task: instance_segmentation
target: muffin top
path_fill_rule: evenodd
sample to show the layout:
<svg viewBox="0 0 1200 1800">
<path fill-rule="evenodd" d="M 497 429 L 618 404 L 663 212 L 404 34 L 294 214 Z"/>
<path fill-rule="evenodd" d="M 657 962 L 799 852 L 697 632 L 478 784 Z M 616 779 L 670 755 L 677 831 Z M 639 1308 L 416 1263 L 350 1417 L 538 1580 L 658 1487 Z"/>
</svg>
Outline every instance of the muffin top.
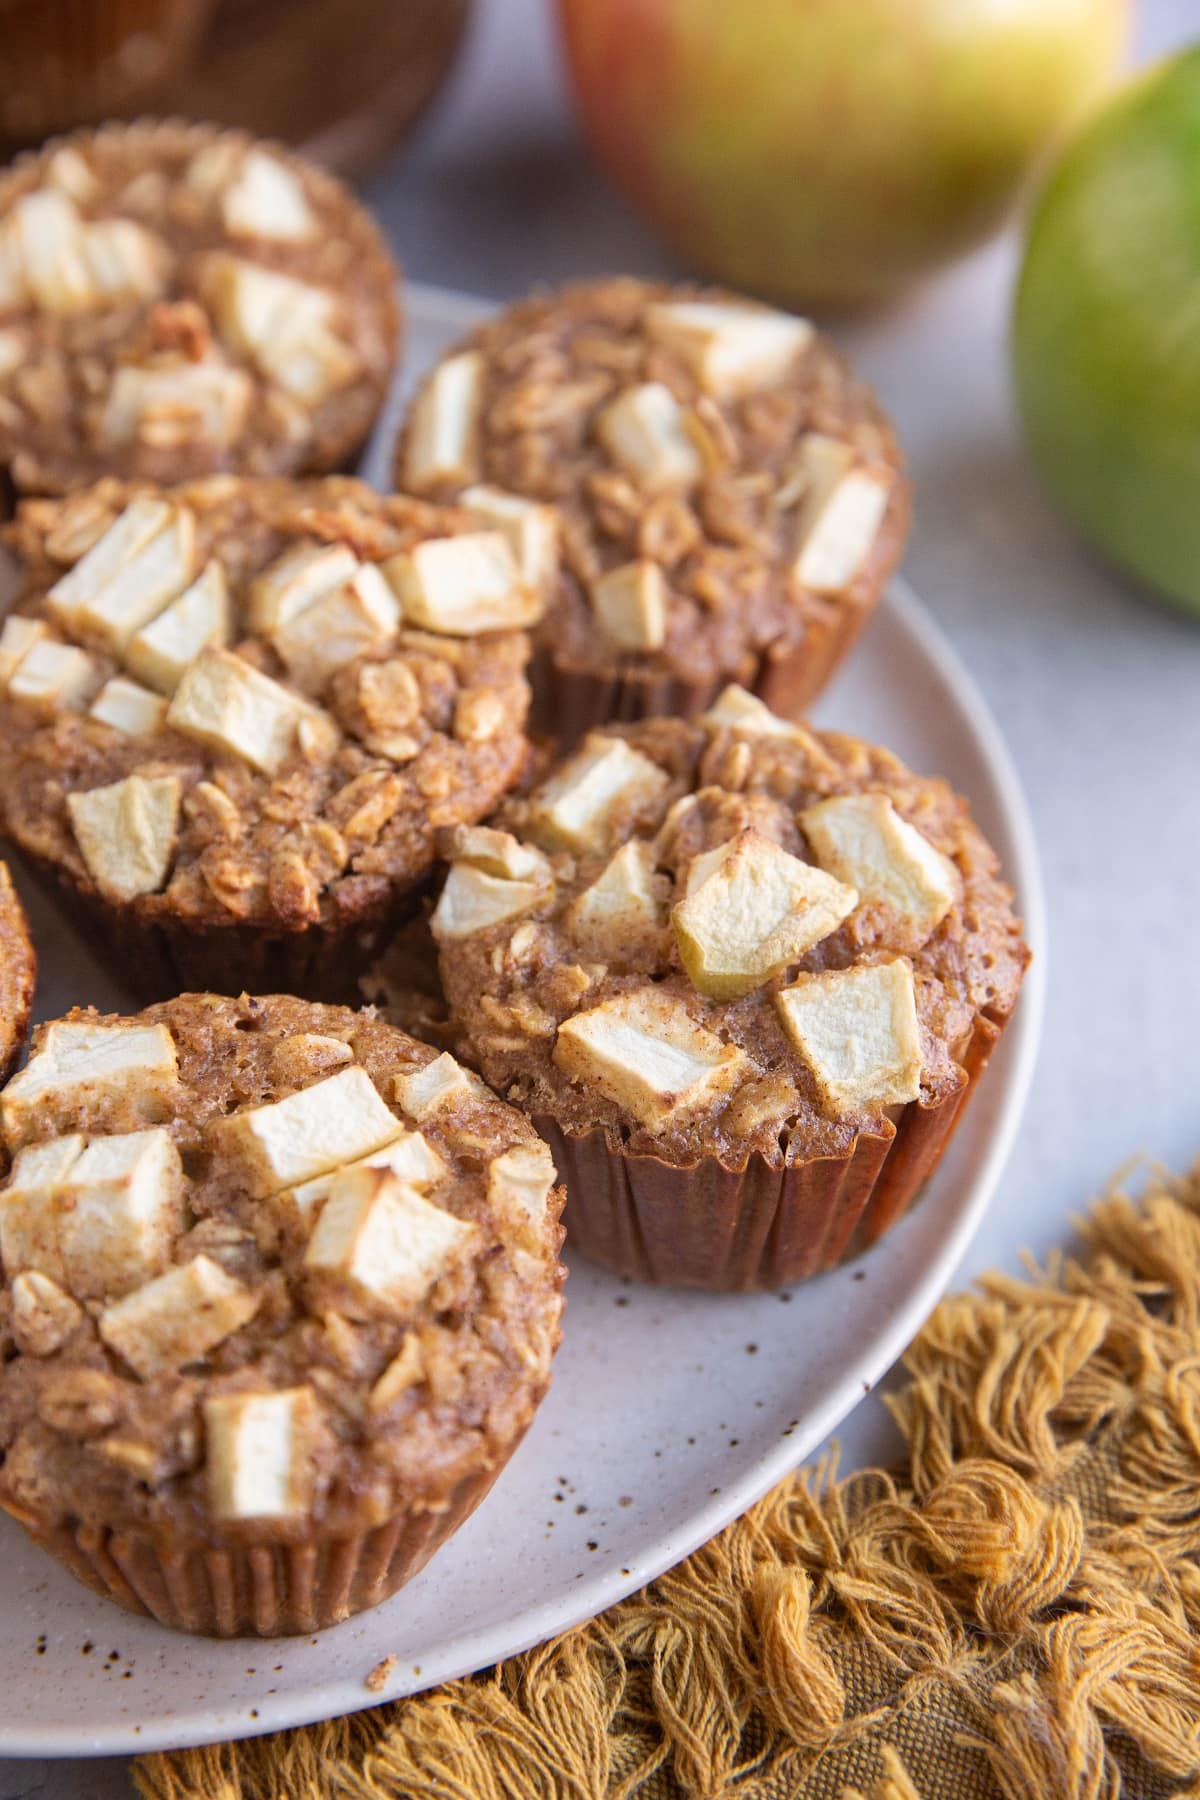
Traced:
<svg viewBox="0 0 1200 1800">
<path fill-rule="evenodd" d="M 653 284 L 626 278 L 581 284 L 522 301 L 483 326 L 438 364 L 417 392 L 397 451 L 396 484 L 412 492 L 461 497 L 484 520 L 523 530 L 530 555 L 553 559 L 558 521 L 562 575 L 542 632 L 558 667 L 607 675 L 634 667 L 704 685 L 721 676 L 748 680 L 764 646 L 798 644 L 833 612 L 869 603 L 900 556 L 907 527 L 909 497 L 892 431 L 872 396 L 809 322 L 712 289 Z"/>
<path fill-rule="evenodd" d="M 659 720 L 594 733 L 532 793 L 507 802 L 490 829 L 460 829 L 448 839 L 452 866 L 432 920 L 461 1052 L 516 1104 L 576 1135 L 602 1128 L 611 1145 L 686 1166 L 708 1156 L 737 1169 L 755 1152 L 773 1166 L 846 1153 L 859 1131 L 883 1130 L 908 1101 L 934 1104 L 964 1086 L 962 1063 L 980 1020 L 1000 1024 L 1013 1006 L 1028 956 L 995 856 L 948 785 L 914 775 L 890 753 L 837 733 L 817 733 L 779 719 L 745 691 L 730 688 L 700 721 Z"/>
<path fill-rule="evenodd" d="M 549 1153 L 526 1121 L 456 1063 L 365 1012 L 273 998 L 186 996 L 126 1018 L 80 1010 L 37 1031 L 31 1061 L 0 1095 L 4 1134 L 14 1164 L 1 1194 L 0 1494 L 18 1514 L 138 1527 L 176 1544 L 245 1536 L 285 1539 L 365 1530 L 408 1506 L 437 1507 L 461 1481 L 505 1457 L 545 1389 L 560 1327 L 559 1196 Z"/>
<path fill-rule="evenodd" d="M 108 473 L 169 483 L 223 470 L 251 473 L 318 472 L 343 466 L 371 429 L 395 360 L 398 326 L 394 265 L 374 223 L 339 182 L 281 148 L 235 132 L 173 122 L 112 125 L 63 138 L 17 162 L 0 180 L 0 458 L 26 490 L 63 492 Z"/>
<path fill-rule="evenodd" d="M 7 864 L 0 862 L 0 1081 L 6 1079 L 23 1048 L 32 1009 L 36 972 L 36 956 L 29 934 L 28 924 Z"/>
<path fill-rule="evenodd" d="M 166 491 L 108 481 L 66 499 L 25 502 L 8 539 L 24 563 L 24 591 L 0 633 L 0 810 L 13 837 L 82 890 L 135 910 L 136 918 L 294 929 L 377 916 L 392 896 L 428 875 L 439 827 L 484 817 L 525 768 L 527 624 L 541 607 L 501 537 L 472 530 L 465 514 L 402 498 L 383 499 L 361 483 L 338 476 L 302 483 L 270 478 L 215 477 Z"/>
</svg>

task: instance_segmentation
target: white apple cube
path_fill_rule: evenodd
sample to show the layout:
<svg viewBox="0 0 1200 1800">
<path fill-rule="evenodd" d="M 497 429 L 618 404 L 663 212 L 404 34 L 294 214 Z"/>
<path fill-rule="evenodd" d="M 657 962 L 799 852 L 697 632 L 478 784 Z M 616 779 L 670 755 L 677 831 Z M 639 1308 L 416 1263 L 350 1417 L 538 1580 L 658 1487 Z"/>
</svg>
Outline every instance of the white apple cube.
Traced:
<svg viewBox="0 0 1200 1800">
<path fill-rule="evenodd" d="M 140 1286 L 102 1312 L 97 1323 L 100 1336 L 145 1382 L 203 1357 L 252 1318 L 261 1301 L 261 1292 L 245 1287 L 212 1258 L 202 1254 Z"/>
<path fill-rule="evenodd" d="M 123 901 L 160 890 L 166 881 L 175 848 L 182 791 L 179 779 L 173 776 L 147 778 L 135 775 L 108 786 L 67 796 L 67 806 L 75 838 L 86 867 L 100 892 L 112 900 Z"/>
<path fill-rule="evenodd" d="M 251 1191 L 260 1196 L 269 1195 L 360 1158 L 391 1143 L 400 1127 L 363 1067 L 349 1066 L 280 1100 L 232 1114 L 215 1127 L 222 1141 L 238 1156 Z"/>
<path fill-rule="evenodd" d="M 593 1088 L 627 1112 L 650 1132 L 660 1131 L 677 1118 L 722 1104 L 746 1076 L 750 1066 L 745 1053 L 694 1021 L 679 1002 L 652 985 L 616 997 L 565 1021 L 558 1029 L 553 1061 L 572 1079 Z"/>
<path fill-rule="evenodd" d="M 801 976 L 795 984 L 776 993 L 776 1004 L 785 1029 L 814 1078 L 823 1103 L 838 1117 L 916 1101 L 920 1093 L 922 1060 L 912 967 L 899 960 Z"/>
</svg>

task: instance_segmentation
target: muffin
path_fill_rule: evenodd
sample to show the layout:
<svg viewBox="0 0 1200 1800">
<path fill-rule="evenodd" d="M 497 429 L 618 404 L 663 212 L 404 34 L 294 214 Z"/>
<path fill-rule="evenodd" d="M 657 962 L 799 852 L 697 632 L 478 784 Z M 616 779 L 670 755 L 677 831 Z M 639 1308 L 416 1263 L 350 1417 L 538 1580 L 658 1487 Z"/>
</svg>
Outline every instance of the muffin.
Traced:
<svg viewBox="0 0 1200 1800">
<path fill-rule="evenodd" d="M 18 1061 L 24 1048 L 29 1029 L 36 977 L 36 958 L 23 908 L 6 864 L 0 862 L 0 1082 L 6 1080 Z"/>
<path fill-rule="evenodd" d="M 782 713 L 795 714 L 816 696 L 859 633 L 902 552 L 909 520 L 909 492 L 893 431 L 870 393 L 808 322 L 716 290 L 612 278 L 526 299 L 485 324 L 436 366 L 415 397 L 398 445 L 395 483 L 408 491 L 461 499 L 487 524 L 508 531 L 529 569 L 558 570 L 556 596 L 539 633 L 534 679 L 534 723 L 570 745 L 593 726 L 665 713 L 693 717 L 736 681 Z"/>
<path fill-rule="evenodd" d="M 77 1577 L 125 1607 L 182 1630 L 220 1636 L 314 1631 L 383 1600 L 417 1571 L 480 1502 L 520 1441 L 547 1386 L 561 1312 L 559 1198 L 549 1153 L 527 1122 L 460 1066 L 372 1015 L 280 997 L 236 999 L 192 993 L 128 1018 L 80 1010 L 37 1031 L 31 1061 L 0 1095 L 0 1116 L 13 1167 L 1 1194 L 0 1504 Z"/>
<path fill-rule="evenodd" d="M 585 1253 L 623 1275 L 664 1284 L 736 1289 L 775 1287 L 828 1268 L 874 1241 L 906 1210 L 940 1156 L 1015 1002 L 1029 955 L 995 856 L 948 784 L 915 775 L 884 749 L 783 722 L 747 692 L 731 687 L 699 721 L 661 720 L 594 733 L 532 793 L 506 804 L 491 827 L 450 833 L 451 868 L 432 920 L 459 1050 L 495 1088 L 527 1112 L 551 1147 L 568 1192 L 567 1233 Z"/>
<path fill-rule="evenodd" d="M 142 997 L 161 999 L 187 989 L 289 991 L 324 999 L 349 999 L 378 942 L 415 906 L 434 865 L 438 830 L 485 817 L 526 768 L 528 624 L 541 607 L 500 536 L 475 530 L 464 514 L 403 498 L 385 499 L 355 480 L 215 477 L 168 491 L 110 481 L 67 498 L 25 502 L 8 538 L 23 563 L 23 589 L 0 634 L 0 819 L 37 874 L 68 895 L 71 918 L 87 928 Z"/>
<path fill-rule="evenodd" d="M 215 0 L 85 0 L 0 0 L 0 21 L 5 43 L 5 84 L 0 96 L 0 137 L 29 143 L 73 125 L 144 107 L 187 70 L 215 8 Z"/>
<path fill-rule="evenodd" d="M 21 490 L 64 493 L 108 474 L 169 484 L 223 471 L 254 474 L 319 473 L 347 466 L 375 422 L 395 362 L 398 331 L 396 271 L 376 225 L 336 180 L 280 147 L 207 126 L 145 121 L 76 133 L 21 159 L 0 178 L 0 458 Z"/>
</svg>

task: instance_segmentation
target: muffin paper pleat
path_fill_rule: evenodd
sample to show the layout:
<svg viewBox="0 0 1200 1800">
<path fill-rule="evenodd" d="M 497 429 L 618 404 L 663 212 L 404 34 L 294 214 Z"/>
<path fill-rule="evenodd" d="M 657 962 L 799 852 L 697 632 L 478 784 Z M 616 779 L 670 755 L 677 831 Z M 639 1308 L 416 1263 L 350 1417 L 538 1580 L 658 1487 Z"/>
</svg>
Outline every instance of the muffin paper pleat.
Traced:
<svg viewBox="0 0 1200 1800">
<path fill-rule="evenodd" d="M 549 1115 L 535 1115 L 532 1121 L 550 1145 L 569 1196 L 564 1217 L 569 1241 L 591 1259 L 627 1278 L 664 1285 L 738 1291 L 780 1288 L 830 1269 L 874 1244 L 911 1206 L 945 1149 L 1006 1021 L 981 1015 L 958 1057 L 959 1081 L 936 1102 L 912 1101 L 879 1131 L 860 1133 L 845 1156 L 813 1157 L 777 1168 L 755 1153 L 739 1171 L 710 1158 L 686 1167 L 622 1150 L 602 1128 L 574 1136 Z"/>
</svg>

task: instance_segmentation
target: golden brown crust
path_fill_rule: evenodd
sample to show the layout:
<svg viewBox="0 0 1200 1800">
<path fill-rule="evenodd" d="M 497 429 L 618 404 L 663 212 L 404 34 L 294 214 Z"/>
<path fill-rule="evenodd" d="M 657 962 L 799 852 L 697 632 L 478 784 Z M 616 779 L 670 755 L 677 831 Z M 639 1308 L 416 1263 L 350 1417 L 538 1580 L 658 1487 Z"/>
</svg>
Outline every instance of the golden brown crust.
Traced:
<svg viewBox="0 0 1200 1800">
<path fill-rule="evenodd" d="M 15 201 L 46 184 L 61 152 L 80 158 L 92 181 L 67 196 L 84 222 L 122 218 L 148 229 L 166 249 L 166 273 L 153 290 L 56 314 L 14 292 L 0 296 L 0 331 L 17 346 L 0 381 L 0 457 L 21 490 L 62 493 L 108 475 L 169 483 L 227 470 L 253 474 L 313 473 L 344 468 L 366 440 L 386 392 L 397 357 L 400 323 L 396 267 L 380 230 L 339 181 L 280 145 L 261 143 L 244 133 L 176 120 L 143 120 L 73 133 L 17 160 L 0 181 L 0 231 L 9 226 Z M 297 279 L 333 296 L 335 336 L 345 349 L 344 368 L 326 392 L 291 393 L 219 322 L 212 295 L 213 258 L 226 254 Z M 214 198 L 194 192 L 185 178 L 193 157 L 215 146 L 265 151 L 297 180 L 316 224 L 309 240 L 292 241 L 226 230 Z M 237 372 L 232 424 L 218 431 L 164 407 L 131 434 L 105 420 L 115 377 L 122 368 L 178 370 L 207 357 Z"/>
<path fill-rule="evenodd" d="M 732 398 L 706 393 L 685 360 L 647 333 L 647 312 L 664 301 L 733 300 L 722 290 L 614 279 L 572 285 L 523 300 L 484 325 L 447 357 L 469 347 L 483 353 L 482 401 L 471 479 L 559 508 L 562 518 L 562 570 L 557 599 L 540 628 L 534 673 L 536 725 L 572 743 L 594 725 L 660 714 L 695 715 L 731 680 L 749 687 L 776 709 L 795 714 L 817 694 L 863 626 L 903 550 L 909 524 L 909 488 L 892 428 L 872 395 L 825 339 L 817 335 L 786 377 L 759 391 Z M 793 577 L 797 448 L 809 433 L 820 433 L 851 447 L 857 465 L 886 483 L 888 502 L 871 551 L 847 586 L 828 594 L 800 586 Z M 690 492 L 645 493 L 614 461 L 596 428 L 602 413 L 631 383 L 663 382 L 698 422 L 706 443 L 704 477 Z M 623 650 L 599 624 L 588 593 L 597 576 L 642 557 L 657 562 L 667 578 L 666 639 L 658 650 Z M 413 487 L 413 412 L 397 447 L 395 479 L 400 488 Z M 429 492 L 459 493 L 462 482 L 435 482 Z"/>
<path fill-rule="evenodd" d="M 1014 1005 L 1029 954 L 993 852 L 948 784 L 914 775 L 890 753 L 836 733 L 752 734 L 726 725 L 659 720 L 591 735 L 583 750 L 617 740 L 648 759 L 667 779 L 613 814 L 603 838 L 567 852 L 548 843 L 541 791 L 509 800 L 492 823 L 548 848 L 553 882 L 511 918 L 442 940 L 441 971 L 460 1053 L 531 1117 L 551 1143 L 571 1198 L 567 1227 L 586 1250 L 628 1275 L 709 1286 L 758 1286 L 800 1278 L 875 1236 L 904 1210 L 944 1146 L 963 1101 Z M 879 898 L 861 899 L 835 929 L 738 998 L 706 997 L 688 976 L 670 911 L 684 897 L 693 860 L 746 832 L 760 833 L 805 865 L 817 860 L 800 815 L 832 796 L 882 795 L 947 863 L 956 896 L 932 931 Z M 919 1045 L 919 1081 L 908 1104 L 839 1104 L 785 1030 L 775 996 L 804 974 L 898 966 L 911 970 Z M 673 1010 L 741 1059 L 737 1080 L 705 1104 L 656 1118 L 641 1115 L 561 1056 L 561 1027 L 622 996 Z M 580 922 L 579 897 L 604 873 L 617 846 L 645 846 L 644 884 L 653 897 L 644 920 L 627 913 L 613 929 Z"/>
<path fill-rule="evenodd" d="M 234 617 L 229 640 L 241 658 L 322 712 L 317 742 L 297 746 L 273 775 L 162 724 L 146 736 L 129 736 L 85 712 L 60 708 L 47 717 L 0 693 L 0 753 L 6 826 L 38 872 L 59 886 L 129 966 L 140 992 L 156 996 L 190 987 L 286 986 L 345 999 L 381 932 L 401 916 L 433 870 L 439 828 L 486 815 L 525 770 L 528 639 L 515 630 L 453 638 L 405 628 L 317 680 L 300 679 L 249 626 L 248 595 L 254 576 L 298 543 L 344 545 L 365 563 L 378 562 L 418 541 L 464 529 L 463 514 L 404 498 L 383 499 L 359 482 L 337 476 L 298 484 L 281 479 L 218 477 L 171 491 L 170 504 L 190 511 L 197 531 L 196 568 L 216 557 L 228 578 Z M 167 875 L 157 888 L 118 900 L 98 888 L 76 834 L 68 799 L 134 776 L 180 783 L 178 827 Z M 162 499 L 164 491 L 110 481 L 68 499 L 25 502 L 8 538 L 25 567 L 16 613 L 69 633 L 46 605 L 46 591 L 64 572 L 63 548 L 91 541 L 138 496 Z M 92 640 L 93 684 L 128 673 L 128 657 Z"/>
<path fill-rule="evenodd" d="M 0 863 L 0 1082 L 7 1080 L 22 1053 L 29 1030 L 36 978 L 36 957 L 25 915 L 7 864 Z"/>
<path fill-rule="evenodd" d="M 517 1216 L 494 1200 L 487 1177 L 490 1161 L 514 1146 L 537 1146 L 531 1126 L 479 1085 L 420 1120 L 419 1130 L 446 1165 L 430 1192 L 440 1209 L 475 1228 L 469 1248 L 414 1305 L 345 1317 L 303 1266 L 313 1224 L 280 1198 L 254 1199 L 225 1121 L 239 1109 L 283 1098 L 350 1066 L 365 1070 L 401 1128 L 414 1129 L 396 1097 L 395 1080 L 432 1063 L 437 1053 L 374 1016 L 277 997 L 238 1000 L 191 994 L 125 1020 L 77 1011 L 71 1021 L 167 1026 L 178 1051 L 180 1084 L 156 1112 L 184 1161 L 185 1225 L 171 1248 L 172 1268 L 204 1253 L 260 1297 L 257 1313 L 202 1357 L 144 1380 L 97 1333 L 104 1300 L 81 1299 L 82 1315 L 64 1343 L 49 1354 L 22 1353 L 13 1336 L 12 1273 L 1 1297 L 6 1358 L 0 1376 L 0 1501 L 33 1529 L 127 1533 L 163 1554 L 265 1543 L 313 1544 L 373 1532 L 399 1515 L 435 1512 L 463 1487 L 494 1475 L 514 1448 L 547 1386 L 561 1313 L 557 1195 L 537 1217 Z M 218 1396 L 289 1389 L 308 1385 L 319 1410 L 312 1500 L 301 1517 L 228 1523 L 214 1520 L 203 1425 L 205 1403 Z M 68 1120 L 49 1107 L 25 1142 L 42 1141 L 69 1127 L 88 1137 L 146 1127 L 146 1114 L 128 1090 L 80 1101 Z M 417 1376 L 381 1410 L 370 1399 L 380 1376 L 407 1345 Z"/>
</svg>

